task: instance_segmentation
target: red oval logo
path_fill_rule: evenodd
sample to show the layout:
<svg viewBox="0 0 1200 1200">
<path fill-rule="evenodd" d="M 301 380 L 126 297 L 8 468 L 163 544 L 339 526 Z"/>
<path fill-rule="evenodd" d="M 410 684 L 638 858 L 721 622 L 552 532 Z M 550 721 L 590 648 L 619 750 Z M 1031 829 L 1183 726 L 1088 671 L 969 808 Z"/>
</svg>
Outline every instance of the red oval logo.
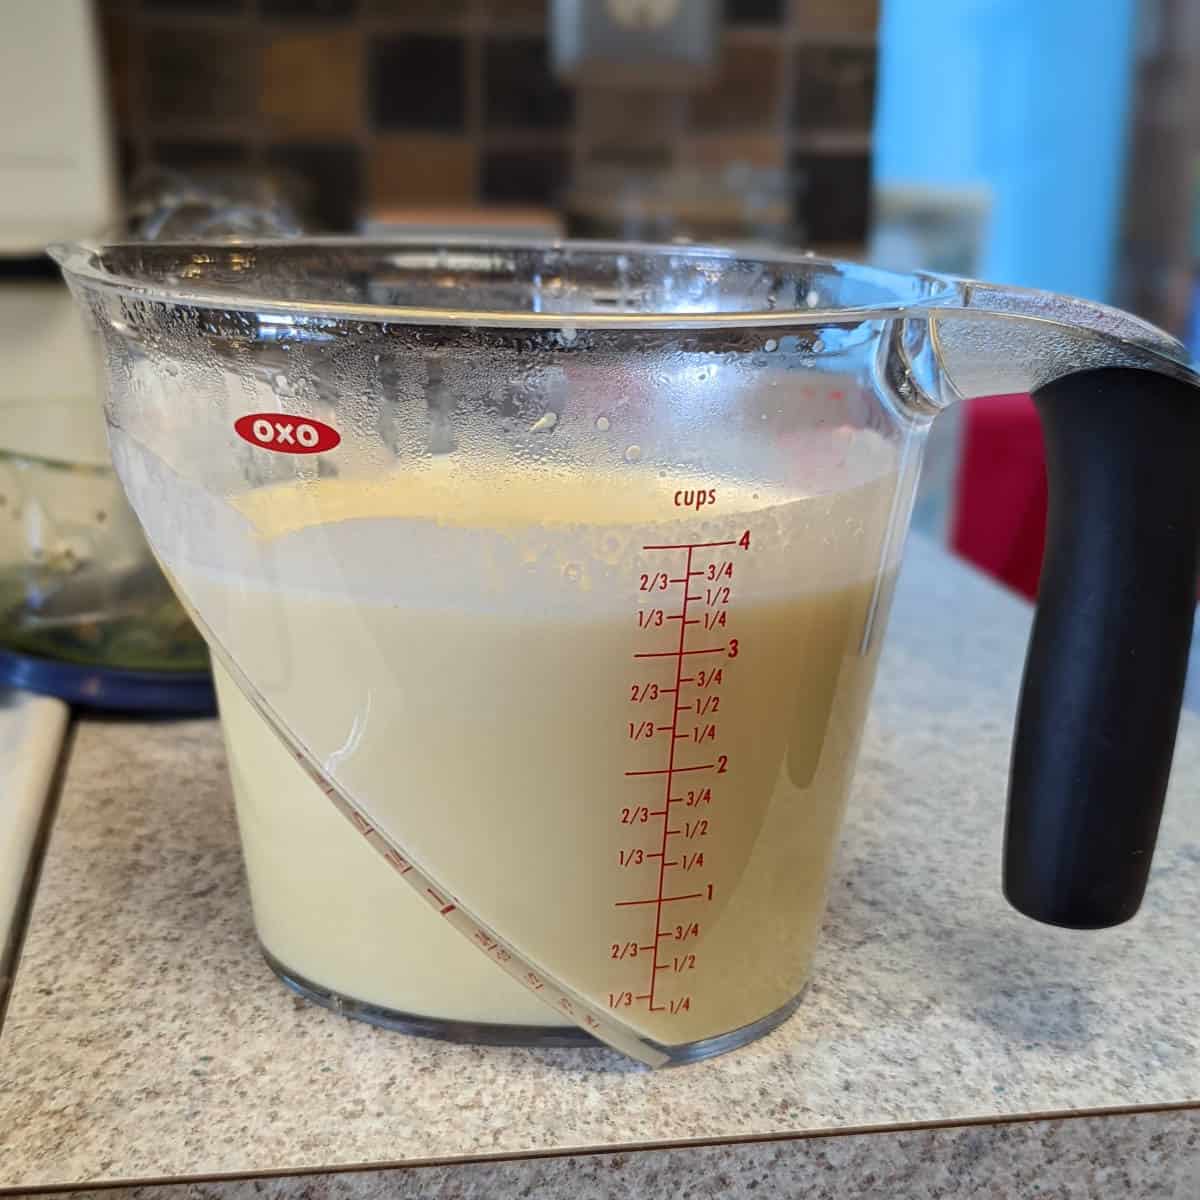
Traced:
<svg viewBox="0 0 1200 1200">
<path fill-rule="evenodd" d="M 329 425 L 311 418 L 295 417 L 277 413 L 254 413 L 238 418 L 233 427 L 240 438 L 256 447 L 275 452 L 291 454 L 312 454 L 333 450 L 341 441 L 340 434 Z"/>
</svg>

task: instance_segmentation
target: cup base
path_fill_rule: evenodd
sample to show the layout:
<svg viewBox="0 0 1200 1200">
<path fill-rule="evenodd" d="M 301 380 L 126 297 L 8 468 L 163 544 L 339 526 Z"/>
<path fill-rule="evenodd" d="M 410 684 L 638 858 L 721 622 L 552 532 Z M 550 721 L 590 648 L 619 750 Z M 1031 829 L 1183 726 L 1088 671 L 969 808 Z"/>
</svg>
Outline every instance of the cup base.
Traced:
<svg viewBox="0 0 1200 1200">
<path fill-rule="evenodd" d="M 282 963 L 260 944 L 260 949 L 269 967 L 290 990 L 304 999 L 348 1018 L 411 1036 L 432 1038 L 455 1043 L 508 1047 L 605 1049 L 603 1044 L 580 1028 L 461 1021 L 409 1013 L 346 996 L 305 978 Z M 807 990 L 807 984 L 795 997 L 779 1008 L 752 1023 L 713 1037 L 677 1046 L 654 1045 L 669 1057 L 668 1065 L 683 1065 L 727 1053 L 769 1033 L 795 1012 Z"/>
</svg>

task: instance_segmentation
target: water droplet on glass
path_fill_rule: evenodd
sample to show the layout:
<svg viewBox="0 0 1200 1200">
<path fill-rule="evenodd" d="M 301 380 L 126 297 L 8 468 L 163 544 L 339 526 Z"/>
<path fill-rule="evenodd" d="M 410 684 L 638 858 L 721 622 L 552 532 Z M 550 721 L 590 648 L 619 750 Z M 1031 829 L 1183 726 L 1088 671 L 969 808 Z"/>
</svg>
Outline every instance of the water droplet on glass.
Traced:
<svg viewBox="0 0 1200 1200">
<path fill-rule="evenodd" d="M 272 383 L 273 388 L 277 391 L 283 391 L 287 389 L 288 385 L 288 379 L 285 373 L 279 373 L 274 376 Z"/>
<path fill-rule="evenodd" d="M 548 411 L 541 416 L 530 428 L 529 432 L 542 432 L 551 430 L 556 426 L 558 419 L 557 414 L 552 411 Z"/>
<path fill-rule="evenodd" d="M 624 453 L 624 457 L 627 462 L 632 463 L 640 461 L 642 456 L 642 451 L 640 446 L 634 444 L 627 447 Z"/>
<path fill-rule="evenodd" d="M 825 349 L 825 345 L 822 339 L 816 337 L 812 344 L 812 352 L 816 354 L 822 353 Z"/>
<path fill-rule="evenodd" d="M 805 295 L 805 303 L 808 308 L 814 308 L 818 307 L 820 300 L 819 294 L 814 288 Z"/>
<path fill-rule="evenodd" d="M 770 353 L 775 351 L 778 346 L 777 340 L 773 338 L 768 338 L 765 342 L 763 348 L 765 352 Z"/>
<path fill-rule="evenodd" d="M 596 417 L 595 425 L 596 429 L 601 432 L 607 432 L 610 428 L 610 422 L 608 418 L 604 416 Z"/>
<path fill-rule="evenodd" d="M 582 577 L 582 569 L 580 565 L 576 563 L 567 563 L 563 569 L 563 573 L 568 582 L 577 583 Z"/>
<path fill-rule="evenodd" d="M 575 326 L 564 325 L 560 331 L 560 339 L 563 344 L 571 344 L 576 340 L 577 332 Z"/>
</svg>

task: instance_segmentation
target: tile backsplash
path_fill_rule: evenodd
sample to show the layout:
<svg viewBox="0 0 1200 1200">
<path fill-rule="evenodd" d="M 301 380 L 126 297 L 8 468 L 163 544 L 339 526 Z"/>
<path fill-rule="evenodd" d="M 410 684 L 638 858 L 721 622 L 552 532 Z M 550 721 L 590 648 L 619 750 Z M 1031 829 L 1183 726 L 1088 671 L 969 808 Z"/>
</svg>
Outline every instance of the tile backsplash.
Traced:
<svg viewBox="0 0 1200 1200">
<path fill-rule="evenodd" d="M 744 179 L 772 176 L 789 235 L 819 245 L 854 247 L 866 239 L 878 0 L 723 0 L 719 63 L 705 86 L 688 93 L 575 89 L 556 78 L 550 63 L 547 0 L 99 0 L 112 101 L 125 177 L 146 166 L 284 168 L 307 181 L 312 224 L 332 230 L 353 230 L 364 217 L 412 207 L 493 204 L 571 208 L 570 196 L 597 166 L 610 178 L 669 177 L 679 171 L 701 180 L 737 169 Z"/>
</svg>

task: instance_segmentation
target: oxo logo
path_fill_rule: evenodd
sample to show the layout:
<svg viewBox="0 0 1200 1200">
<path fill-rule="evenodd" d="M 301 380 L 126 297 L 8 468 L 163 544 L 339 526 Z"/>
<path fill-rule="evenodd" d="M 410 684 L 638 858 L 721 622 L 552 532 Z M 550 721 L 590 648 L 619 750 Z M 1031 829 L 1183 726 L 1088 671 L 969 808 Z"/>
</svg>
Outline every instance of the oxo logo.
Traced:
<svg viewBox="0 0 1200 1200">
<path fill-rule="evenodd" d="M 340 434 L 329 425 L 311 418 L 299 418 L 273 413 L 258 413 L 243 416 L 235 422 L 234 429 L 239 437 L 257 447 L 279 453 L 298 454 L 320 453 L 334 449 L 341 441 Z"/>
</svg>

